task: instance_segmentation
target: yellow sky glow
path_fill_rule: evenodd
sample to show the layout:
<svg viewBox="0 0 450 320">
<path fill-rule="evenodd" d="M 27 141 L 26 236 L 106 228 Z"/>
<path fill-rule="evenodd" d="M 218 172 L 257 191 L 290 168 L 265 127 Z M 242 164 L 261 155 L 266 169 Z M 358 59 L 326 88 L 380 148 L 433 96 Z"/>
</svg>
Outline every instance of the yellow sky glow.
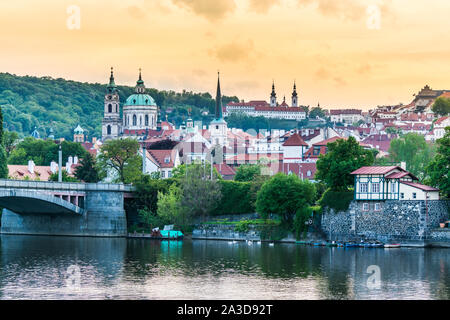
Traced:
<svg viewBox="0 0 450 320">
<path fill-rule="evenodd" d="M 450 2 L 445 0 L 352 0 L 100 0 L 93 1 L 80 0 L 16 0 L 12 2 L 3 1 L 0 5 L 0 71 L 23 75 L 62 77 L 79 81 L 107 83 L 110 65 L 115 67 L 116 84 L 134 85 L 140 66 L 147 86 L 163 90 L 188 90 L 215 93 L 216 71 L 221 70 L 222 92 L 226 95 L 235 95 L 243 99 L 268 100 L 274 78 L 279 102 L 286 96 L 289 102 L 294 79 L 297 83 L 300 104 L 315 106 L 319 102 L 325 108 L 358 108 L 367 109 L 386 104 L 409 103 L 414 93 L 427 84 L 436 89 L 450 89 L 450 43 L 449 39 L 450 19 Z M 67 26 L 69 15 L 66 10 L 71 4 L 80 7 L 80 29 L 70 30 Z M 381 12 L 380 29 L 368 28 L 371 17 L 367 10 L 369 5 L 376 5 Z"/>
</svg>

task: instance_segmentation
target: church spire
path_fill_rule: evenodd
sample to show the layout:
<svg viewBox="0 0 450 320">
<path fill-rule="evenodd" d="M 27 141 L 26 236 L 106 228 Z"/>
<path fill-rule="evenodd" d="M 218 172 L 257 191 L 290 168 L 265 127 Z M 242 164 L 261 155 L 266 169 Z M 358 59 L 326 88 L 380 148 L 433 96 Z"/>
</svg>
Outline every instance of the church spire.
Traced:
<svg viewBox="0 0 450 320">
<path fill-rule="evenodd" d="M 218 72 L 218 80 L 217 87 L 216 100 L 215 117 L 218 121 L 219 120 L 223 118 L 222 111 L 222 98 L 220 84 L 220 72 Z"/>
<path fill-rule="evenodd" d="M 144 93 L 145 91 L 145 87 L 143 79 L 142 81 L 141 69 L 140 67 L 139 72 L 139 78 L 137 82 L 137 84 L 135 90 L 136 93 Z"/>
<path fill-rule="evenodd" d="M 296 82 L 294 81 L 293 91 L 292 96 L 292 107 L 298 107 L 298 96 L 296 90 Z"/>
<path fill-rule="evenodd" d="M 112 92 L 117 89 L 114 78 L 113 69 L 113 67 L 111 67 L 111 71 L 110 80 L 108 86 L 107 85 L 108 92 Z"/>
<path fill-rule="evenodd" d="M 276 105 L 276 95 L 274 82 L 273 80 L 272 89 L 272 90 L 270 98 L 270 105 L 273 107 L 277 106 Z"/>
</svg>

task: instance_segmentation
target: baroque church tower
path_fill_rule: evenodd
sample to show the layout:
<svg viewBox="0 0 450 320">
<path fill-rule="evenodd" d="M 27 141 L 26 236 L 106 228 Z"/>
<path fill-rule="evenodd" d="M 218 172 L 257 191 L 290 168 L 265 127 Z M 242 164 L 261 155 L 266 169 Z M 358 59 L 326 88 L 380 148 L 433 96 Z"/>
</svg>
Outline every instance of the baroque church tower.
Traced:
<svg viewBox="0 0 450 320">
<path fill-rule="evenodd" d="M 118 138 L 121 133 L 121 124 L 122 122 L 120 116 L 120 103 L 118 91 L 117 87 L 114 80 L 113 69 L 111 67 L 111 74 L 109 83 L 107 87 L 104 102 L 104 117 L 102 123 L 102 140 L 105 141 L 109 139 L 114 139 Z"/>
<path fill-rule="evenodd" d="M 292 96 L 292 107 L 298 107 L 298 96 L 296 90 L 296 84 L 294 80 L 294 84 Z"/>
<path fill-rule="evenodd" d="M 270 106 L 272 107 L 276 107 L 277 105 L 277 101 L 276 97 L 275 88 L 274 82 L 273 82 L 271 95 L 270 98 Z"/>
</svg>

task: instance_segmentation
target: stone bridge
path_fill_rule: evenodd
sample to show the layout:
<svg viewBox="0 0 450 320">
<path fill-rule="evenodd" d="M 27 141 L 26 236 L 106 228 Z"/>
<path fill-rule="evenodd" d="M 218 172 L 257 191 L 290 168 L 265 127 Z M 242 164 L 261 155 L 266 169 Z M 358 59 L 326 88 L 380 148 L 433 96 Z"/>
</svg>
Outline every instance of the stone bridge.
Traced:
<svg viewBox="0 0 450 320">
<path fill-rule="evenodd" d="M 133 187 L 121 184 L 102 184 L 66 183 L 31 181 L 0 180 L 0 207 L 4 209 L 1 221 L 1 234 L 36 234 L 59 235 L 90 236 L 114 236 L 119 237 L 126 236 L 127 232 L 126 214 L 124 208 L 124 199 L 132 196 Z"/>
</svg>

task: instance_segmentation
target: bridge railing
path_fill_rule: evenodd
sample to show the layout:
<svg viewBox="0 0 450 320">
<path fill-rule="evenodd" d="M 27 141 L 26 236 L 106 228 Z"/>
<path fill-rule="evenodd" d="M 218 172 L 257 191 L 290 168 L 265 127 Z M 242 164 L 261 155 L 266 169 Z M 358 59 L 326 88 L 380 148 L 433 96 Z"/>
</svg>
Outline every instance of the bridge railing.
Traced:
<svg viewBox="0 0 450 320">
<path fill-rule="evenodd" d="M 131 185 L 118 184 L 98 183 L 80 183 L 64 182 L 40 181 L 12 180 L 0 179 L 0 188 L 9 188 L 32 189 L 38 189 L 55 190 L 62 191 L 60 190 L 75 191 L 93 191 L 130 192 L 134 191 L 134 187 Z"/>
</svg>

